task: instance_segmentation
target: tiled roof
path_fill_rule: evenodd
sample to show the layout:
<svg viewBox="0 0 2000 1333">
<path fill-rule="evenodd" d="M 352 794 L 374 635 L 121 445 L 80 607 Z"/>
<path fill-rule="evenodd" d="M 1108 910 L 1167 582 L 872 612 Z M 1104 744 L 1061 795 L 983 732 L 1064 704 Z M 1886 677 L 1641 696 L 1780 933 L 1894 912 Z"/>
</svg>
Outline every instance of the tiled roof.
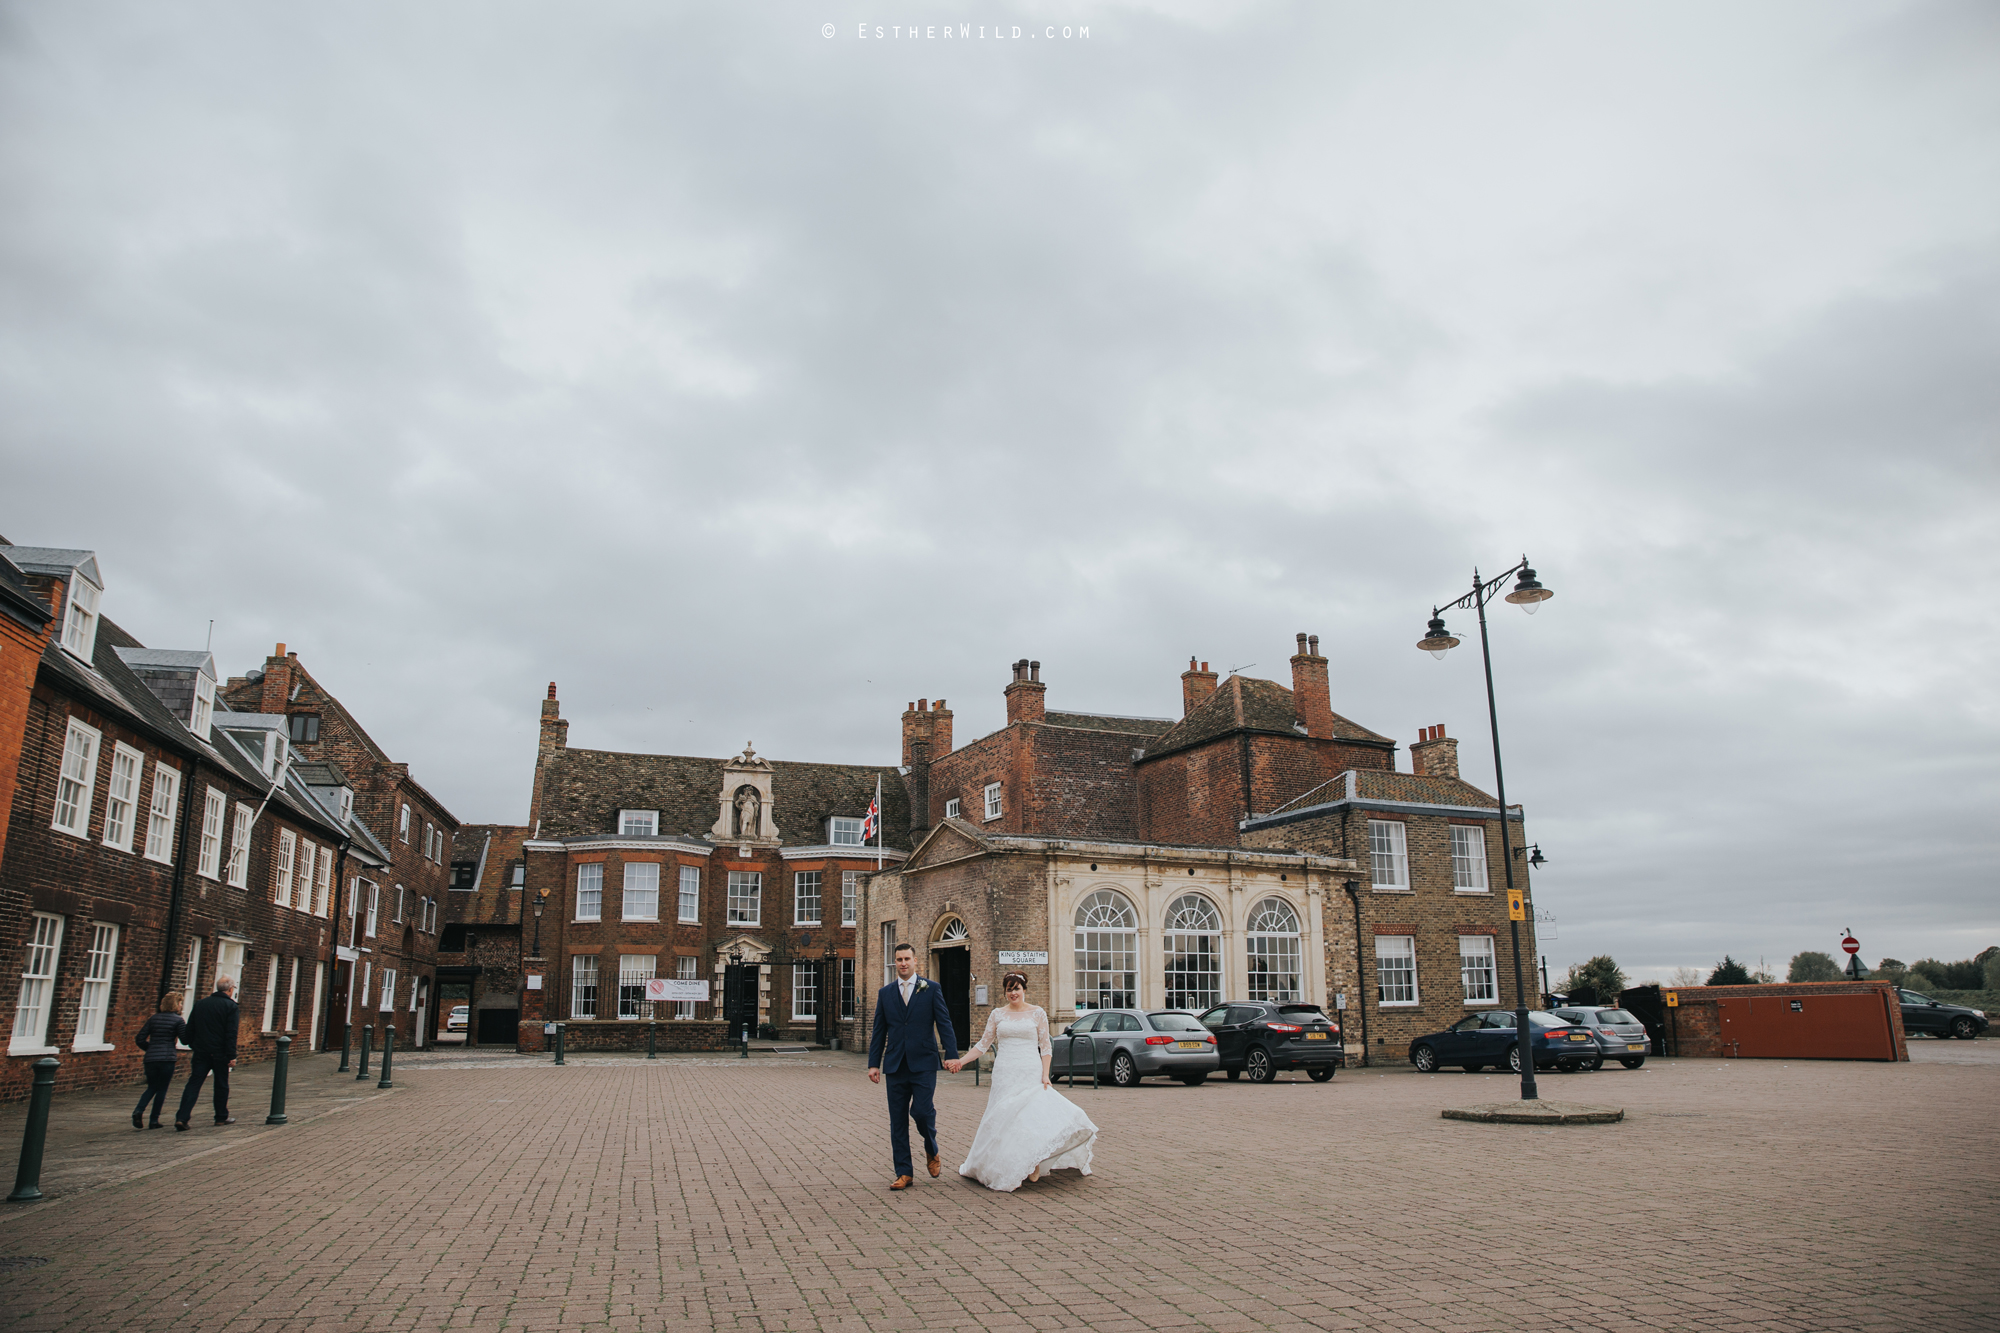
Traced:
<svg viewBox="0 0 2000 1333">
<path fill-rule="evenodd" d="M 1356 770 L 1356 794 L 1360 799 L 1492 808 L 1497 804 L 1494 797 L 1459 779 L 1380 771 Z M 1344 794 L 1344 789 L 1331 789 Z"/>
<path fill-rule="evenodd" d="M 1143 718 L 1073 712 L 1047 711 L 1042 720 L 1048 725 L 1071 728 L 1158 737 L 1171 730 L 1177 724 L 1171 719 Z"/>
<path fill-rule="evenodd" d="M 543 776 L 540 838 L 613 833 L 619 809 L 658 809 L 661 833 L 705 837 L 719 816 L 724 759 L 566 749 L 555 751 Z M 878 776 L 882 783 L 885 846 L 909 847 L 909 808 L 904 780 L 898 768 L 772 761 L 774 815 L 784 846 L 817 845 L 827 841 L 826 820 L 831 816 L 862 817 L 873 799 Z"/>
<path fill-rule="evenodd" d="M 96 563 L 94 551 L 64 548 L 46 548 L 14 545 L 6 548 L 7 557 L 22 570 L 46 574 L 67 575 L 72 569 L 80 569 L 86 578 L 101 588 L 105 583 Z"/>
<path fill-rule="evenodd" d="M 1291 690 L 1273 681 L 1232 675 L 1192 712 L 1147 747 L 1147 758 L 1192 747 L 1241 731 L 1301 735 Z M 1381 743 L 1389 739 L 1334 713 L 1331 732 L 1336 739 Z"/>
<path fill-rule="evenodd" d="M 17 621 L 38 628 L 54 618 L 48 606 L 23 576 L 23 571 L 8 557 L 4 546 L 0 546 L 0 609 Z"/>
</svg>

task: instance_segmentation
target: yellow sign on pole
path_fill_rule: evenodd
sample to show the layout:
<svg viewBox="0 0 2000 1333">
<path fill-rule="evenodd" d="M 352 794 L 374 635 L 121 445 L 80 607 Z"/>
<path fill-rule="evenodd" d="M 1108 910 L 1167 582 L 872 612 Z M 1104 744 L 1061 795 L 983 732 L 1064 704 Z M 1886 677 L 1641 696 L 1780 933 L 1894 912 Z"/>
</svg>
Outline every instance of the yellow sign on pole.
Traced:
<svg viewBox="0 0 2000 1333">
<path fill-rule="evenodd" d="M 1665 1002 L 1667 1007 L 1674 1008 L 1679 1006 L 1678 993 L 1670 990 L 1665 993 Z"/>
<path fill-rule="evenodd" d="M 1524 896 L 1524 890 L 1508 890 L 1508 901 L 1509 919 L 1513 921 L 1523 921 L 1527 920 Z"/>
</svg>

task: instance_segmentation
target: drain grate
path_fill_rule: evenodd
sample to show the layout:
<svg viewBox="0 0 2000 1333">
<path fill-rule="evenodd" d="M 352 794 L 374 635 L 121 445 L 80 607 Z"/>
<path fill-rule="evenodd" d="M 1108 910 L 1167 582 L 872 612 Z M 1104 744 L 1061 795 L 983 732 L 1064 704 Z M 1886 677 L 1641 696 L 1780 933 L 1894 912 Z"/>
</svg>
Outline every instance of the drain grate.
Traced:
<svg viewBox="0 0 2000 1333">
<path fill-rule="evenodd" d="M 0 1272 L 13 1271 L 37 1267 L 50 1262 L 46 1257 L 28 1256 L 0 1256 Z"/>
</svg>

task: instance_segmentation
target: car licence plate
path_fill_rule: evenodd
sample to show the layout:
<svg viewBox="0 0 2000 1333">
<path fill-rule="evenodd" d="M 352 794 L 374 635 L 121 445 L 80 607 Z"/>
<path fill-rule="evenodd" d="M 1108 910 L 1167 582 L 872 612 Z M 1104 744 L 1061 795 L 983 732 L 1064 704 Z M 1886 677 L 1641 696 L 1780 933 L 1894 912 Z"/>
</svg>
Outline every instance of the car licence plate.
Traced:
<svg viewBox="0 0 2000 1333">
<path fill-rule="evenodd" d="M 1628 1051 L 1642 1051 L 1646 1049 L 1646 1044 L 1642 1043 L 1634 1043 L 1627 1046 Z"/>
<path fill-rule="evenodd" d="M 1182 1040 L 1175 1043 L 1175 1048 L 1179 1050 L 1206 1050 L 1207 1042 Z"/>
<path fill-rule="evenodd" d="M 1304 1039 L 1310 1041 L 1323 1041 L 1328 1039 L 1328 1034 L 1321 1032 L 1310 1032 L 1303 1035 Z"/>
</svg>

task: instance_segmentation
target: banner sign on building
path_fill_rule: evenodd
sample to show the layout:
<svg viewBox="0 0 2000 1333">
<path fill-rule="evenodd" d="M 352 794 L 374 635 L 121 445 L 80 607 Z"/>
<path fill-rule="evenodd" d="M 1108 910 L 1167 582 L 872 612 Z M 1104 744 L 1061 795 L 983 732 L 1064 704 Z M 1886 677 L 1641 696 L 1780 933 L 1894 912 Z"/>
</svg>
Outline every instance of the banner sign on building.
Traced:
<svg viewBox="0 0 2000 1333">
<path fill-rule="evenodd" d="M 710 982 L 706 980 L 687 980 L 655 978 L 647 981 L 645 999 L 650 1002 L 707 1002 L 710 997 Z"/>
</svg>

